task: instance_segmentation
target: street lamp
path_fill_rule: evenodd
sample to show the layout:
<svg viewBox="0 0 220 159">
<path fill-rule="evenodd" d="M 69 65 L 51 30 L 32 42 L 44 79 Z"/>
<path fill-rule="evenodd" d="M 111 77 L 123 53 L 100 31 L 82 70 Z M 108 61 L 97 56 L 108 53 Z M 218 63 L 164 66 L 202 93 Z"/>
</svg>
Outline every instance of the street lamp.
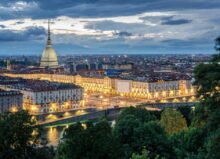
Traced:
<svg viewBox="0 0 220 159">
<path fill-rule="evenodd" d="M 10 108 L 10 112 L 14 113 L 18 111 L 18 108 L 15 106 L 14 106 Z"/>
</svg>

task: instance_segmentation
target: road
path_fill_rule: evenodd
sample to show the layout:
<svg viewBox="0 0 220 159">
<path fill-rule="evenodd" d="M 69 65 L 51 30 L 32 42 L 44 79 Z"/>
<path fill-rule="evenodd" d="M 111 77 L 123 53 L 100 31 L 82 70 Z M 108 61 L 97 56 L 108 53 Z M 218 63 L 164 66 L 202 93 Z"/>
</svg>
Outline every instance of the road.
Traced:
<svg viewBox="0 0 220 159">
<path fill-rule="evenodd" d="M 83 107 L 88 108 L 94 107 L 100 109 L 112 108 L 116 106 L 120 107 L 133 106 L 143 103 L 146 103 L 146 100 L 140 99 L 135 99 L 127 98 L 119 96 L 109 96 L 96 93 L 92 93 L 94 94 L 85 94 L 84 98 Z"/>
</svg>

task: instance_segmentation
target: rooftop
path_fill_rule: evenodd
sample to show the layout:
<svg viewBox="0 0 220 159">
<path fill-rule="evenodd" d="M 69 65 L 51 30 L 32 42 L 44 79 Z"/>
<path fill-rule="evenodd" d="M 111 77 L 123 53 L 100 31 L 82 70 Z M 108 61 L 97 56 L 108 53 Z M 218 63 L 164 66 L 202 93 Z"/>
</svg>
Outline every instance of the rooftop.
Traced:
<svg viewBox="0 0 220 159">
<path fill-rule="evenodd" d="M 12 90 L 9 91 L 1 89 L 0 90 L 0 97 L 5 96 L 12 96 L 17 95 L 21 95 L 23 94 L 17 91 L 10 91 Z"/>
<path fill-rule="evenodd" d="M 137 81 L 143 82 L 147 82 L 151 83 L 156 82 L 161 80 L 166 81 L 170 81 L 187 80 L 191 80 L 191 77 L 185 74 L 180 73 L 166 72 L 154 72 L 152 73 L 153 72 L 145 74 L 141 74 L 135 75 L 137 74 L 120 75 L 120 77 L 121 79 Z"/>
<path fill-rule="evenodd" d="M 2 76 L 0 76 L 0 85 L 10 85 L 12 89 L 24 90 L 37 92 L 40 91 L 52 91 L 68 89 L 75 89 L 80 88 L 82 87 L 73 84 L 63 83 L 56 82 L 52 82 L 44 80 L 32 80 L 30 79 L 14 78 Z"/>
</svg>

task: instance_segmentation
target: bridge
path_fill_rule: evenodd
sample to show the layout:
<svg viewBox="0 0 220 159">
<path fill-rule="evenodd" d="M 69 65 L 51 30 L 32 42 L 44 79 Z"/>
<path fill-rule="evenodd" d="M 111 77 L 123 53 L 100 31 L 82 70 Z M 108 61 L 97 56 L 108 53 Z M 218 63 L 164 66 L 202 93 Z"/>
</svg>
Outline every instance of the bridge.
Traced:
<svg viewBox="0 0 220 159">
<path fill-rule="evenodd" d="M 73 115 L 65 117 L 65 113 L 68 113 L 66 112 L 60 112 L 48 114 L 43 114 L 35 116 L 39 119 L 47 119 L 43 121 L 39 121 L 39 123 L 38 124 L 45 127 L 52 126 L 65 125 L 76 122 L 92 120 L 97 120 L 103 117 L 106 117 L 111 119 L 115 119 L 119 115 L 120 111 L 128 107 L 120 107 L 118 108 L 113 108 L 101 110 L 91 109 L 83 109 L 84 113 L 80 114 L 76 114 L 78 113 L 75 112 L 80 111 L 82 112 L 82 110 L 75 110 L 70 112 L 71 113 L 77 113 L 74 115 Z M 196 102 L 183 102 L 179 103 L 148 103 L 140 105 L 142 107 L 146 107 L 146 109 L 153 110 L 160 110 L 165 108 L 166 107 L 172 107 L 187 106 L 192 107 L 196 105 L 198 103 Z M 57 117 L 52 119 L 55 119 L 53 120 L 48 120 L 49 117 Z"/>
<path fill-rule="evenodd" d="M 105 110 L 100 110 L 98 111 L 85 114 L 76 116 L 72 116 L 58 119 L 50 121 L 47 121 L 39 122 L 39 125 L 46 127 L 48 126 L 61 125 L 65 125 L 71 123 L 83 121 L 94 120 L 96 120 L 106 116 L 106 117 L 111 118 L 116 118 L 119 114 L 121 109 L 124 109 L 122 108 L 113 108 Z"/>
</svg>

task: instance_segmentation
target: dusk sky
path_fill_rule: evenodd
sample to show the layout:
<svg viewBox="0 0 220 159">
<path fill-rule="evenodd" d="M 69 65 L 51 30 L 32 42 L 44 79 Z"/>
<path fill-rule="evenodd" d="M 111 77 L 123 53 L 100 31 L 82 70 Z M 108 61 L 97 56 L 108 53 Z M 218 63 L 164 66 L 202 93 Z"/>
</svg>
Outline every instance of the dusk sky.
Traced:
<svg viewBox="0 0 220 159">
<path fill-rule="evenodd" d="M 214 40 L 220 33 L 220 0 L 32 0 L 25 0 L 21 1 L 13 0 L 0 0 L 0 55 L 41 55 L 46 43 L 47 29 L 47 19 L 51 19 L 52 43 L 58 55 L 75 54 L 154 54 L 160 53 L 167 54 L 196 53 L 214 53 Z"/>
</svg>

